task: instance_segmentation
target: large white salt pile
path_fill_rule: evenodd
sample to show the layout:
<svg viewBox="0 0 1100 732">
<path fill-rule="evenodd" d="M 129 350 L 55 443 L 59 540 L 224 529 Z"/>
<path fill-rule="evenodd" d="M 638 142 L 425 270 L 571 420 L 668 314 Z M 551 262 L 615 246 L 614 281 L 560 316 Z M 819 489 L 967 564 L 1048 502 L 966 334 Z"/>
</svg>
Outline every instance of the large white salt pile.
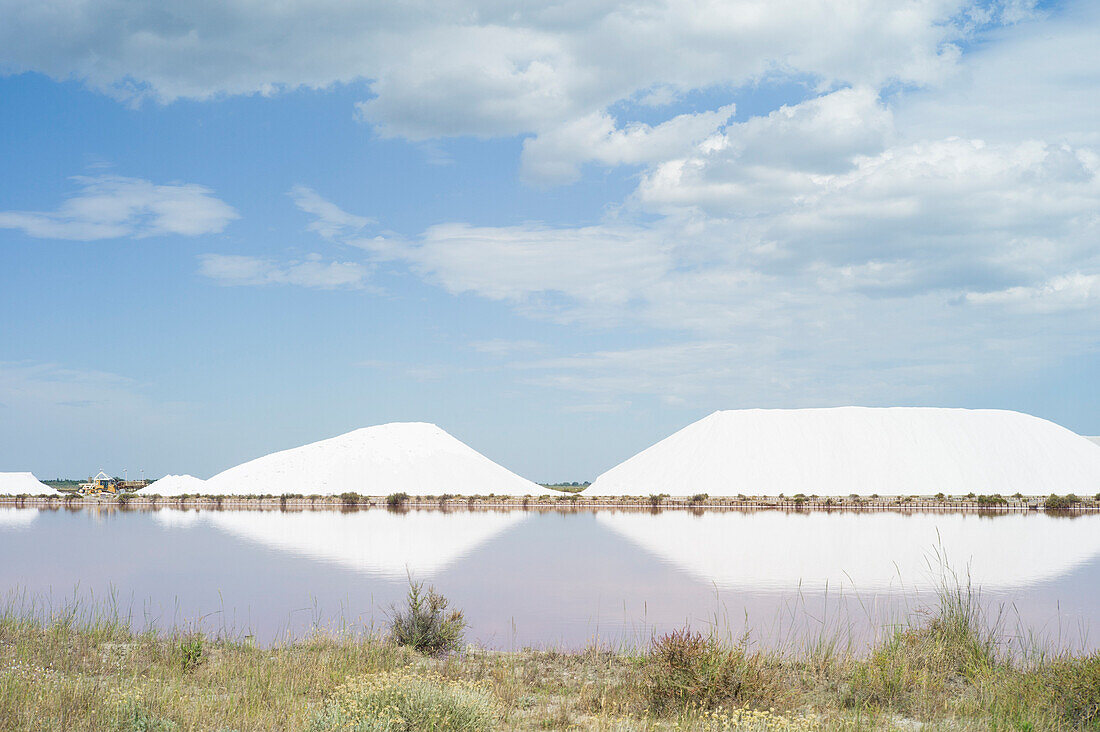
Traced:
<svg viewBox="0 0 1100 732">
<path fill-rule="evenodd" d="M 44 494 L 55 495 L 58 491 L 42 483 L 30 472 L 7 472 L 0 474 L 0 495 L 40 495 Z"/>
<path fill-rule="evenodd" d="M 707 584 L 744 590 L 819 590 L 825 586 L 870 591 L 902 587 L 923 589 L 936 588 L 945 567 L 989 590 L 1023 587 L 1064 576 L 1100 557 L 1100 532 L 1092 518 L 1073 521 L 1051 515 L 1019 512 L 994 519 L 961 512 L 918 512 L 910 515 L 894 512 L 843 512 L 707 511 L 697 516 L 688 512 L 601 511 L 595 515 L 598 523 Z"/>
<path fill-rule="evenodd" d="M 187 474 L 175 475 L 170 474 L 152 483 L 141 491 L 147 495 L 174 496 L 204 494 L 206 482 L 202 480 Z"/>
<path fill-rule="evenodd" d="M 1050 493 L 1092 495 L 1100 490 L 1100 452 L 1086 439 L 1051 422 L 1013 411 L 930 408 L 846 408 L 718 411 L 690 425 L 601 475 L 585 493 L 589 495 L 708 494 L 713 496 L 798 494 L 830 496 L 859 495 L 1004 494 L 1045 495 Z"/>
<path fill-rule="evenodd" d="M 385 495 L 402 492 L 412 495 L 485 495 L 490 494 L 514 496 L 546 494 L 548 490 L 516 475 L 467 446 L 434 424 L 420 423 L 392 423 L 357 430 L 333 438 L 264 456 L 222 472 L 207 481 L 203 492 L 213 495 L 337 494 L 351 492 L 367 495 Z"/>
<path fill-rule="evenodd" d="M 1091 436 L 1086 438 L 1091 441 L 1097 445 L 1100 446 L 1100 436 Z"/>
</svg>

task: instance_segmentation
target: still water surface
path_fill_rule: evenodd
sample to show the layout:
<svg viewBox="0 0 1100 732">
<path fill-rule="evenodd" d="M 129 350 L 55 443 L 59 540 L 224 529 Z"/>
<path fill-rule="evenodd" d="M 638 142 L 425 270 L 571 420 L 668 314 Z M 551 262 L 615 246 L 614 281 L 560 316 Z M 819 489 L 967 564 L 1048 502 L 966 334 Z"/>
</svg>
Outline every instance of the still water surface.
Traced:
<svg viewBox="0 0 1100 732">
<path fill-rule="evenodd" d="M 384 624 L 389 607 L 404 596 L 408 575 L 438 587 L 470 620 L 469 641 L 504 649 L 527 646 L 579 648 L 595 640 L 614 645 L 645 643 L 652 634 L 687 624 L 702 630 L 714 625 L 736 636 L 749 629 L 754 643 L 771 646 L 798 645 L 826 633 L 860 646 L 878 629 L 934 605 L 944 557 L 962 583 L 980 587 L 982 604 L 1011 637 L 1026 628 L 1048 645 L 1078 649 L 1100 647 L 1093 629 L 1100 632 L 1100 515 L 857 512 L 707 511 L 408 511 L 367 510 L 355 512 L 47 510 L 0 508 L 0 586 L 58 605 L 75 596 L 97 603 L 110 596 L 137 624 L 188 625 L 270 641 L 323 626 Z"/>
</svg>

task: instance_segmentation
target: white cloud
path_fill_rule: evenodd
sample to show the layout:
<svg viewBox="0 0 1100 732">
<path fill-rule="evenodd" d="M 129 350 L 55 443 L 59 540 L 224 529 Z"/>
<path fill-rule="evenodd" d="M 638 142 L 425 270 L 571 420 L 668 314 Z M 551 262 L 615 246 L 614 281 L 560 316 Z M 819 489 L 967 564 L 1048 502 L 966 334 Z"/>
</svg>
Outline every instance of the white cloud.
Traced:
<svg viewBox="0 0 1100 732">
<path fill-rule="evenodd" d="M 1100 274 L 1087 275 L 1079 273 L 1059 276 L 1033 286 L 1018 286 L 990 292 L 968 292 L 965 297 L 968 302 L 978 304 L 1007 305 L 1018 311 L 1027 312 L 1049 313 L 1083 308 L 1100 304 Z"/>
<path fill-rule="evenodd" d="M 384 134 L 417 139 L 453 135 L 493 136 L 548 131 L 606 110 L 613 102 L 654 95 L 664 100 L 688 90 L 735 86 L 774 77 L 811 79 L 822 84 L 931 83 L 949 74 L 960 55 L 955 43 L 974 31 L 975 11 L 989 4 L 972 0 L 794 0 L 711 2 L 692 0 L 628 0 L 582 3 L 543 2 L 517 6 L 485 0 L 389 5 L 300 0 L 270 4 L 239 0 L 217 3 L 90 0 L 59 13 L 52 5 L 26 0 L 0 1 L 0 67 L 9 71 L 36 70 L 58 79 L 83 78 L 90 86 L 124 99 L 205 99 L 228 94 L 269 94 L 300 87 L 319 88 L 363 79 L 375 96 L 359 104 L 360 113 Z M 1014 19 L 1017 15 L 989 15 L 983 23 Z"/>
<path fill-rule="evenodd" d="M 232 207 L 215 197 L 209 189 L 195 184 L 155 184 L 146 180 L 113 176 L 73 177 L 82 187 L 53 211 L 0 211 L 0 228 L 20 229 L 31 237 L 88 241 L 99 239 L 129 237 L 139 238 L 171 234 L 191 236 L 221 232 L 238 215 Z"/>
<path fill-rule="evenodd" d="M 735 113 L 735 105 L 727 105 L 715 111 L 680 115 L 656 126 L 635 123 L 619 129 L 616 120 L 603 111 L 570 122 L 524 142 L 522 157 L 523 174 L 527 179 L 547 183 L 568 183 L 580 178 L 580 164 L 592 161 L 608 166 L 658 162 L 688 152 L 691 148 L 719 130 Z"/>
<path fill-rule="evenodd" d="M 369 224 L 374 223 L 373 219 L 349 214 L 330 202 L 324 199 L 311 189 L 304 186 L 295 186 L 289 193 L 299 209 L 314 216 L 315 220 L 310 224 L 309 229 L 328 239 L 337 239 L 352 236 Z"/>
<path fill-rule="evenodd" d="M 496 357 L 508 357 L 516 354 L 536 352 L 543 349 L 544 345 L 537 341 L 525 339 L 515 340 L 499 339 L 471 342 L 470 345 L 475 351 Z"/>
<path fill-rule="evenodd" d="M 279 262 L 265 258 L 239 255 L 205 254 L 200 257 L 200 273 L 224 285 L 262 286 L 267 285 L 291 285 L 328 290 L 349 288 L 354 289 L 362 288 L 370 272 L 366 266 L 353 262 L 325 261 L 317 253 L 301 261 Z"/>
</svg>

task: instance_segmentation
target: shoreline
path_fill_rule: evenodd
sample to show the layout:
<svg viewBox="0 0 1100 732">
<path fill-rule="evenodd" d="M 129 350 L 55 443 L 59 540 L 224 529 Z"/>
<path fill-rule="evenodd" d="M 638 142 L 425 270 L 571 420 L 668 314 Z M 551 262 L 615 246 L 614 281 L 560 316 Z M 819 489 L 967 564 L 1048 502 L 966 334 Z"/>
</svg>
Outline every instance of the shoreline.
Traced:
<svg viewBox="0 0 1100 732">
<path fill-rule="evenodd" d="M 660 496 L 585 497 L 576 493 L 564 493 L 560 496 L 548 495 L 517 497 L 495 496 L 413 496 L 394 502 L 392 496 L 345 495 L 227 496 L 194 495 L 174 497 L 133 494 L 118 496 L 80 496 L 75 494 L 50 496 L 0 496 L 0 507 L 32 508 L 113 507 L 126 510 L 166 508 L 204 510 L 233 509 L 243 510 L 350 511 L 383 508 L 394 510 L 457 510 L 468 509 L 531 510 L 715 510 L 854 511 L 911 511 L 1013 513 L 1021 512 L 1086 513 L 1100 511 L 1100 502 L 1094 498 L 1081 498 L 1075 503 L 1054 508 L 1046 507 L 1047 496 L 1033 496 L 1017 498 L 893 496 L 865 497 L 710 497 L 704 498 Z"/>
</svg>

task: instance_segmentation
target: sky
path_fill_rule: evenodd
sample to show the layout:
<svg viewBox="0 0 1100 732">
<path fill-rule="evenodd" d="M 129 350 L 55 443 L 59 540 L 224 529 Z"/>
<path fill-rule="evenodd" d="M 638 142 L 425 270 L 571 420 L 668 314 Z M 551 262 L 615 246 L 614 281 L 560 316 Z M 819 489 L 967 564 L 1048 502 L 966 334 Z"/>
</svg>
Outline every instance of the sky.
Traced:
<svg viewBox="0 0 1100 732">
<path fill-rule="evenodd" d="M 190 473 L 203 478 L 257 456 L 391 420 L 434 422 L 504 466 L 536 481 L 586 481 L 716 408 L 919 405 L 1018 409 L 1084 434 L 1100 434 L 1100 37 L 1100 3 L 981 0 L 563 0 L 517 4 L 486 0 L 380 3 L 171 0 L 0 1 L 0 471 L 32 470 L 40 477 Z"/>
</svg>

